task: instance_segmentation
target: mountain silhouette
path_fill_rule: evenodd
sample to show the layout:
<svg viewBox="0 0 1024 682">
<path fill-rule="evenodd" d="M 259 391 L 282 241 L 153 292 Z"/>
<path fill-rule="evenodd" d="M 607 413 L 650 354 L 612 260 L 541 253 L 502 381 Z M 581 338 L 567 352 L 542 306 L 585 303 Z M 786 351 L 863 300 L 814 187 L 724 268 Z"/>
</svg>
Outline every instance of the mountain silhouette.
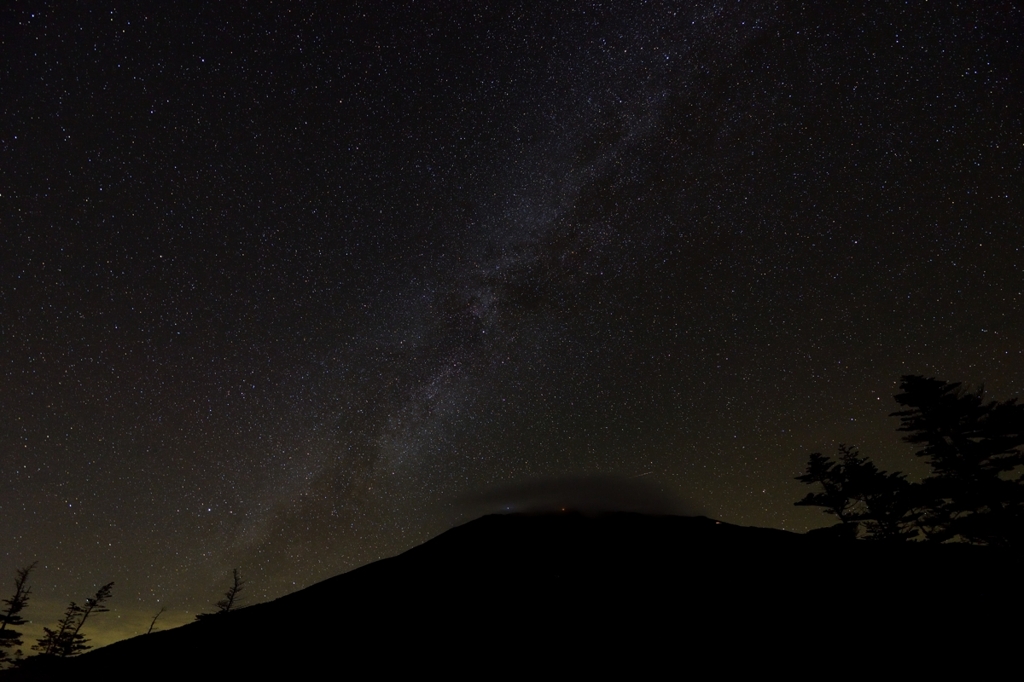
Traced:
<svg viewBox="0 0 1024 682">
<path fill-rule="evenodd" d="M 704 518 L 617 513 L 590 515 L 571 513 L 487 516 L 453 529 L 398 556 L 378 561 L 286 596 L 170 630 L 132 638 L 69 660 L 35 663 L 11 675 L 25 679 L 65 679 L 79 675 L 121 679 L 157 679 L 305 675 L 390 674 L 434 670 L 493 677 L 512 670 L 606 671 L 610 667 L 656 665 L 757 667 L 780 655 L 795 666 L 823 660 L 848 667 L 939 662 L 953 640 L 962 655 L 1012 636 L 1018 625 L 999 625 L 1004 614 L 1020 614 L 1019 561 L 1013 555 L 988 547 L 915 543 L 888 544 L 838 539 L 830 533 L 797 534 L 780 530 L 741 527 Z"/>
</svg>

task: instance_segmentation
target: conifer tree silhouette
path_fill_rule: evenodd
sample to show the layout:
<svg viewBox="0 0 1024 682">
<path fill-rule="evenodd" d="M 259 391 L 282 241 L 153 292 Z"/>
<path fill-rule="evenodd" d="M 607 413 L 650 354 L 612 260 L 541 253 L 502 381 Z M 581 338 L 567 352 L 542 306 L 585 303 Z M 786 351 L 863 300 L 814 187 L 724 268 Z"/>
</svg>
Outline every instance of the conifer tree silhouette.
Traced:
<svg viewBox="0 0 1024 682">
<path fill-rule="evenodd" d="M 958 539 L 977 544 L 1018 545 L 1024 542 L 1024 478 L 1017 470 L 1024 462 L 1024 407 L 1014 399 L 1004 402 L 985 402 L 983 386 L 970 393 L 961 384 L 913 375 L 903 376 L 896 401 L 906 409 L 891 413 L 902 421 L 898 431 L 906 432 L 905 442 L 924 446 L 914 454 L 928 462 L 933 472 L 921 484 L 922 513 L 919 524 L 926 537 L 940 541 Z"/>
<path fill-rule="evenodd" d="M 819 506 L 848 526 L 855 526 L 863 537 L 887 541 L 913 539 L 919 534 L 931 541 L 955 541 L 1004 546 L 1024 546 L 1024 452 L 1024 406 L 1015 399 L 1003 402 L 985 401 L 983 386 L 972 393 L 959 384 L 916 375 L 903 375 L 896 400 L 904 409 L 891 414 L 901 419 L 898 430 L 905 433 L 904 442 L 924 446 L 914 454 L 925 459 L 933 472 L 919 484 L 909 482 L 904 474 L 883 472 L 855 449 L 840 445 L 837 461 L 817 453 L 811 454 L 806 472 L 796 478 L 802 482 L 821 486 L 821 491 L 809 493 L 795 504 Z"/>
<path fill-rule="evenodd" d="M 62 658 L 73 656 L 92 648 L 81 631 L 90 615 L 110 611 L 104 604 L 110 599 L 113 581 L 100 588 L 93 597 L 87 598 L 84 605 L 79 605 L 75 602 L 70 603 L 56 629 L 44 628 L 44 635 L 33 648 L 45 656 L 54 656 Z"/>
<path fill-rule="evenodd" d="M 872 465 L 872 474 L 863 492 L 864 511 L 860 519 L 865 533 L 865 539 L 889 542 L 908 540 L 918 536 L 916 525 L 919 518 L 917 508 L 919 504 L 918 488 L 908 481 L 905 474 L 898 472 L 889 473 L 879 470 Z"/>
<path fill-rule="evenodd" d="M 809 493 L 795 504 L 799 506 L 821 506 L 826 513 L 836 516 L 843 525 L 851 528 L 849 536 L 855 537 L 860 534 L 869 539 L 891 541 L 911 537 L 915 532 L 908 528 L 908 516 L 913 505 L 910 484 L 901 472 L 888 473 L 881 471 L 866 457 L 861 455 L 856 447 L 840 444 L 837 460 L 818 453 L 811 454 L 806 472 L 796 478 L 802 482 L 820 485 L 823 491 Z"/>
<path fill-rule="evenodd" d="M 156 622 L 161 615 L 166 611 L 166 606 L 162 606 L 160 610 L 156 613 L 152 619 L 149 627 L 146 634 L 151 634 L 154 630 Z"/>
<path fill-rule="evenodd" d="M 212 616 L 220 615 L 228 612 L 232 610 L 236 607 L 239 600 L 239 594 L 243 589 L 245 581 L 241 579 L 239 570 L 236 567 L 233 571 L 233 581 L 231 586 L 225 593 L 224 599 L 219 600 L 215 605 L 218 609 L 213 613 L 201 613 L 196 615 L 195 620 L 202 620 Z"/>
<path fill-rule="evenodd" d="M 863 512 L 863 492 L 866 467 L 870 465 L 866 458 L 860 457 L 856 448 L 840 444 L 838 462 L 820 453 L 812 453 L 805 473 L 796 478 L 801 482 L 820 485 L 823 491 L 809 493 L 795 505 L 802 506 L 819 506 L 828 514 L 836 516 L 842 524 L 847 524 L 859 521 Z"/>
<path fill-rule="evenodd" d="M 20 646 L 24 643 L 21 639 L 22 633 L 13 628 L 23 625 L 27 622 L 19 613 L 27 606 L 31 590 L 27 583 L 29 577 L 36 564 L 34 563 L 28 566 L 18 570 L 16 574 L 14 595 L 2 602 L 6 607 L 0 615 L 0 668 L 15 663 L 23 657 L 20 648 L 12 652 L 8 650 Z"/>
</svg>

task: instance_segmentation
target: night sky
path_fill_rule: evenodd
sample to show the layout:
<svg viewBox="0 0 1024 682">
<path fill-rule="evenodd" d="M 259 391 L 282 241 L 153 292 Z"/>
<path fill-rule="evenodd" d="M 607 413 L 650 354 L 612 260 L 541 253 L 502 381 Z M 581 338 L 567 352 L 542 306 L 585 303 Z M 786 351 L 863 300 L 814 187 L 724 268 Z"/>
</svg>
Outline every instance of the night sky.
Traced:
<svg viewBox="0 0 1024 682">
<path fill-rule="evenodd" d="M 112 609 L 86 631 L 101 642 L 143 631 L 162 604 L 166 628 L 211 607 L 240 568 L 248 604 L 275 597 L 409 547 L 486 512 L 561 504 L 703 514 L 729 522 L 804 531 L 828 521 L 817 509 L 794 507 L 808 453 L 854 443 L 885 468 L 921 473 L 891 416 L 900 375 L 914 373 L 985 386 L 995 400 L 1024 395 L 1024 17 L 1010 2 L 526 2 L 283 2 L 238 10 L 237 3 L 13 2 L 0 9 L 0 575 L 6 598 L 17 568 L 38 560 L 27 617 L 39 628 L 113 579 Z"/>
</svg>

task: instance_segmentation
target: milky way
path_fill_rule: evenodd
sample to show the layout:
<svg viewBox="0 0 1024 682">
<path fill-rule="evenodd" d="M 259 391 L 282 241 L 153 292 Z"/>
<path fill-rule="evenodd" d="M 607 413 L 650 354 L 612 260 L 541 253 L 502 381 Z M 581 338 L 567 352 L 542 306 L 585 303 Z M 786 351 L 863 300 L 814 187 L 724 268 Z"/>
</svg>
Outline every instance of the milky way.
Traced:
<svg viewBox="0 0 1024 682">
<path fill-rule="evenodd" d="M 0 70 L 0 465 L 0 578 L 38 559 L 32 619 L 43 625 L 111 579 L 116 584 L 106 639 L 145 630 L 150 615 L 167 604 L 167 624 L 183 622 L 218 598 L 234 566 L 242 570 L 252 602 L 271 598 L 421 542 L 476 514 L 559 498 L 696 513 L 737 523 L 805 530 L 826 521 L 814 510 L 793 507 L 807 453 L 851 442 L 886 466 L 917 472 L 888 415 L 901 373 L 986 384 L 996 399 L 1024 394 L 1024 260 L 1022 14 L 1006 4 L 871 3 L 850 10 L 782 2 L 459 3 L 294 3 L 264 10 L 157 3 L 129 11 L 104 2 L 70 7 L 25 2 L 3 10 Z"/>
</svg>

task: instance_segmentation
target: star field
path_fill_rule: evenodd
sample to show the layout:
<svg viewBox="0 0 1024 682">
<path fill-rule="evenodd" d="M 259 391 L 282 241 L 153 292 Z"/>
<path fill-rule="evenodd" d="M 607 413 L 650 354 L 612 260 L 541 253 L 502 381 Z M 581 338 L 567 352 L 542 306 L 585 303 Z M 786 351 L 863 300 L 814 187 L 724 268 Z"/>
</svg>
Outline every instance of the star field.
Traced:
<svg viewBox="0 0 1024 682">
<path fill-rule="evenodd" d="M 1024 394 L 1024 83 L 1021 11 L 1005 3 L 881 2 L 841 8 L 792 2 L 581 2 L 565 5 L 523 2 L 290 3 L 242 9 L 198 3 L 14 3 L 0 10 L 0 576 L 39 560 L 28 618 L 49 625 L 67 603 L 114 579 L 114 598 L 97 642 L 140 633 L 163 604 L 167 626 L 186 621 L 218 598 L 235 566 L 248 581 L 248 604 L 269 599 L 415 545 L 472 516 L 513 506 L 524 486 L 620 481 L 630 500 L 649 496 L 670 511 L 801 531 L 824 523 L 817 511 L 794 506 L 807 453 L 853 443 L 885 467 L 917 471 L 889 416 L 901 373 L 984 384 L 999 400 Z"/>
</svg>

